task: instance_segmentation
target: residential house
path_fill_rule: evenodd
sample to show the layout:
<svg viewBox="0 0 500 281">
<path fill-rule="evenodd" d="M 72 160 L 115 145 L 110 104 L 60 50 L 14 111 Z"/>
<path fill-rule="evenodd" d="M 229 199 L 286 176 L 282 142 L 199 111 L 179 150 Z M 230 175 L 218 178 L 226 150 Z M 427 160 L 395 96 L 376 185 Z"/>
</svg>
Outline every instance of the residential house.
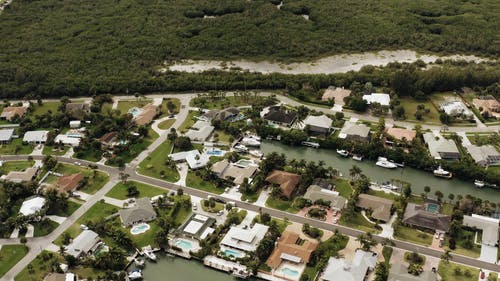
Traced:
<svg viewBox="0 0 500 281">
<path fill-rule="evenodd" d="M 312 185 L 316 185 L 321 187 L 321 188 L 329 190 L 333 190 L 334 189 L 334 185 L 330 180 L 322 178 L 315 178 L 312 183 Z"/>
<path fill-rule="evenodd" d="M 7 106 L 9 107 L 5 107 L 0 115 L 0 119 L 4 119 L 10 122 L 16 118 L 23 118 L 27 111 L 27 107 L 21 106 Z"/>
<path fill-rule="evenodd" d="M 21 215 L 28 216 L 36 214 L 38 212 L 42 211 L 44 208 L 46 203 L 46 199 L 44 197 L 38 196 L 35 196 L 28 198 L 23 202 L 19 212 Z"/>
<path fill-rule="evenodd" d="M 409 129 L 390 127 L 392 128 L 387 128 L 386 131 L 387 135 L 388 135 L 395 140 L 402 142 L 411 143 L 416 136 L 416 131 L 412 130 L 407 130 Z"/>
<path fill-rule="evenodd" d="M 215 219 L 204 215 L 193 213 L 176 231 L 176 235 L 198 240 L 203 240 L 209 235 L 214 232 L 214 228 L 211 227 L 216 223 Z"/>
<path fill-rule="evenodd" d="M 500 165 L 500 154 L 493 145 L 488 145 L 479 146 L 473 145 L 468 145 L 464 147 L 466 148 L 468 152 L 477 164 L 483 166 L 487 166 Z"/>
<path fill-rule="evenodd" d="M 369 141 L 370 129 L 367 125 L 363 124 L 358 124 L 354 122 L 349 121 L 345 123 L 343 127 L 339 133 L 339 138 L 354 141 L 363 142 L 367 142 Z"/>
<path fill-rule="evenodd" d="M 302 123 L 304 129 L 307 129 L 306 128 L 311 132 L 319 134 L 328 134 L 330 131 L 333 120 L 325 115 L 316 116 L 310 115 L 306 117 L 306 118 Z"/>
<path fill-rule="evenodd" d="M 389 106 L 390 104 L 390 98 L 389 94 L 381 93 L 372 93 L 368 95 L 363 95 L 362 99 L 364 100 L 369 104 L 377 103 L 384 106 Z"/>
<path fill-rule="evenodd" d="M 230 107 L 220 110 L 211 110 L 203 114 L 200 118 L 200 119 L 205 121 L 210 122 L 213 120 L 227 121 L 239 115 L 239 110 L 235 107 Z"/>
<path fill-rule="evenodd" d="M 402 222 L 408 225 L 414 226 L 435 231 L 443 233 L 447 232 L 449 228 L 451 221 L 451 217 L 447 215 L 442 214 L 435 212 L 431 212 L 427 210 L 427 204 L 422 205 L 418 205 L 413 203 L 408 203 L 406 208 Z"/>
<path fill-rule="evenodd" d="M 220 243 L 221 247 L 221 252 L 225 252 L 226 249 L 230 249 L 229 253 L 235 252 L 238 258 L 244 256 L 244 253 L 252 252 L 256 251 L 258 246 L 260 242 L 265 236 L 269 228 L 268 226 L 261 224 L 257 223 L 252 226 L 244 226 L 246 227 L 240 225 L 231 227 Z"/>
<path fill-rule="evenodd" d="M 343 88 L 345 87 L 341 87 L 329 86 L 325 91 L 322 97 L 322 101 L 328 101 L 333 100 L 336 105 L 341 105 L 341 106 L 345 105 L 344 100 L 346 97 L 350 96 L 351 92 L 350 90 L 346 89 Z"/>
<path fill-rule="evenodd" d="M 408 266 L 404 265 L 400 263 L 394 263 L 396 264 L 391 264 L 389 275 L 387 280 L 390 281 L 438 281 L 437 274 L 433 272 L 428 270 L 421 272 L 418 276 L 408 273 Z"/>
<path fill-rule="evenodd" d="M 454 141 L 446 139 L 441 136 L 435 136 L 432 132 L 428 132 L 423 134 L 423 138 L 429 149 L 430 155 L 436 159 L 460 159 L 460 153 Z"/>
<path fill-rule="evenodd" d="M 101 144 L 101 148 L 104 150 L 109 149 L 113 149 L 115 145 L 119 144 L 118 133 L 114 131 L 115 132 L 109 132 L 103 135 L 99 140 L 99 141 Z"/>
<path fill-rule="evenodd" d="M 141 108 L 141 112 L 136 116 L 134 117 L 134 121 L 137 126 L 147 125 L 148 124 L 152 122 L 154 118 L 159 112 L 159 108 L 158 106 L 151 103 L 148 104 Z"/>
<path fill-rule="evenodd" d="M 36 167 L 31 167 L 26 169 L 23 171 L 11 171 L 6 175 L 2 175 L 1 179 L 8 182 L 20 183 L 27 182 L 34 180 L 37 174 L 38 174 L 39 168 L 35 166 Z"/>
<path fill-rule="evenodd" d="M 231 163 L 226 159 L 224 160 L 214 163 L 211 169 L 218 177 L 223 179 L 230 180 L 236 185 L 241 185 L 246 177 L 250 183 L 253 177 L 258 170 L 258 165 L 250 165 L 243 167 L 238 166 Z"/>
<path fill-rule="evenodd" d="M 482 112 L 488 112 L 489 115 L 492 116 L 499 118 L 500 116 L 500 102 L 497 101 L 493 96 L 489 95 L 487 96 L 482 96 L 478 98 L 474 98 L 472 102 L 477 109 L 482 108 Z"/>
<path fill-rule="evenodd" d="M 95 250 L 99 242 L 101 241 L 97 233 L 91 230 L 83 230 L 65 249 L 65 254 L 70 255 L 76 258 L 82 257 L 86 255 L 91 255 Z"/>
<path fill-rule="evenodd" d="M 42 280 L 45 281 L 77 281 L 78 279 L 78 277 L 73 273 L 50 273 Z"/>
<path fill-rule="evenodd" d="M 190 150 L 192 151 L 188 151 L 173 153 L 168 156 L 176 163 L 185 162 L 188 164 L 189 168 L 193 170 L 198 169 L 204 167 L 208 164 L 209 160 L 209 156 L 205 153 L 201 153 L 197 150 Z"/>
<path fill-rule="evenodd" d="M 77 137 L 67 134 L 60 134 L 56 136 L 54 140 L 55 143 L 61 143 L 64 145 L 75 147 L 78 147 L 81 141 L 81 137 Z"/>
<path fill-rule="evenodd" d="M 273 170 L 266 178 L 265 180 L 270 183 L 279 185 L 282 193 L 284 196 L 290 199 L 292 194 L 295 190 L 299 183 L 301 179 L 300 175 L 283 171 L 277 170 Z"/>
<path fill-rule="evenodd" d="M 185 134 L 185 136 L 189 138 L 192 141 L 198 141 L 202 142 L 207 140 L 213 132 L 215 128 L 214 126 L 208 125 L 203 127 L 197 130 L 191 129 L 189 129 Z"/>
<path fill-rule="evenodd" d="M 49 131 L 27 131 L 24 135 L 23 139 L 23 143 L 43 144 L 44 143 L 47 141 L 47 136 L 48 138 Z"/>
<path fill-rule="evenodd" d="M 87 103 L 74 102 L 70 103 L 67 103 L 65 107 L 66 113 L 68 114 L 73 118 L 77 119 L 82 120 L 86 114 L 90 112 L 90 105 Z"/>
<path fill-rule="evenodd" d="M 308 263 L 310 259 L 312 252 L 316 249 L 318 245 L 318 241 L 311 240 L 301 239 L 299 233 L 294 232 L 285 230 L 282 234 L 277 243 L 273 251 L 265 263 L 273 270 L 277 268 L 284 262 L 289 262 L 295 264 L 300 264 L 304 265 Z"/>
<path fill-rule="evenodd" d="M 463 225 L 469 227 L 470 227 L 482 230 L 482 239 L 481 243 L 484 245 L 495 247 L 498 245 L 499 239 L 499 226 L 500 220 L 495 218 L 483 216 L 475 214 L 472 214 L 472 216 L 465 215 L 463 218 Z"/>
<path fill-rule="evenodd" d="M 356 206 L 366 210 L 371 210 L 372 212 L 371 217 L 377 220 L 387 222 L 390 220 L 393 201 L 388 199 L 366 194 L 360 194 L 356 203 Z"/>
<path fill-rule="evenodd" d="M 69 125 L 71 129 L 77 129 L 81 127 L 81 121 L 79 120 L 73 120 L 69 122 Z"/>
<path fill-rule="evenodd" d="M 327 266 L 324 271 L 319 277 L 318 281 L 336 281 L 340 280 L 345 281 L 363 281 L 369 271 L 374 270 L 377 263 L 377 255 L 374 253 L 361 250 L 356 250 L 355 254 L 352 261 L 349 261 L 344 258 L 339 258 L 331 257 L 329 258 Z"/>
<path fill-rule="evenodd" d="M 15 129 L 0 129 L 0 144 L 7 144 L 11 142 L 13 138 L 14 130 Z"/>
<path fill-rule="evenodd" d="M 279 106 L 273 106 L 268 109 L 268 111 L 264 114 L 263 119 L 265 120 L 272 124 L 282 126 L 289 127 L 293 124 L 296 119 L 297 115 L 296 112 L 290 110 L 284 109 L 283 109 Z"/>
<path fill-rule="evenodd" d="M 440 104 L 440 109 L 444 111 L 447 114 L 454 117 L 463 117 L 469 119 L 473 118 L 474 115 L 473 115 L 472 111 L 468 109 L 466 105 L 461 101 L 447 101 Z"/>
<path fill-rule="evenodd" d="M 146 197 L 136 199 L 135 206 L 125 209 L 120 210 L 119 213 L 122 224 L 126 227 L 128 227 L 141 222 L 148 222 L 154 220 L 157 216 L 153 206 L 152 205 L 150 199 Z"/>
<path fill-rule="evenodd" d="M 339 211 L 343 209 L 346 205 L 347 201 L 344 197 L 340 196 L 338 192 L 329 190 L 328 189 L 324 189 L 317 185 L 310 185 L 303 197 L 310 200 L 314 202 L 319 199 L 325 200 L 330 202 L 330 208 Z"/>
<path fill-rule="evenodd" d="M 84 175 L 81 173 L 76 173 L 69 175 L 65 175 L 59 178 L 56 184 L 57 190 L 61 193 L 71 193 L 78 189 L 80 186 L 81 181 L 84 179 Z"/>
</svg>

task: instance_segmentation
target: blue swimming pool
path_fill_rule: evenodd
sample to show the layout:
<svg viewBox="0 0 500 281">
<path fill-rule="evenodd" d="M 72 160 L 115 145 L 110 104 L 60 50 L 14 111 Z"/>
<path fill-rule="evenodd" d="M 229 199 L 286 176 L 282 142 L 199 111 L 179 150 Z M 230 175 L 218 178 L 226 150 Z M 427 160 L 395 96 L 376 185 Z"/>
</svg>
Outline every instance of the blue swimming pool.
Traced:
<svg viewBox="0 0 500 281">
<path fill-rule="evenodd" d="M 191 243 L 191 242 L 184 240 L 177 240 L 175 243 L 176 246 L 182 249 L 187 251 L 193 248 L 192 244 Z"/>
<path fill-rule="evenodd" d="M 281 271 L 285 277 L 289 277 L 294 278 L 298 276 L 299 274 L 300 273 L 296 270 L 291 269 L 287 267 L 283 267 Z"/>
<path fill-rule="evenodd" d="M 241 253 L 239 252 L 228 249 L 225 249 L 224 254 L 228 257 L 233 257 L 237 258 L 241 257 Z"/>
<path fill-rule="evenodd" d="M 215 148 L 211 149 L 207 149 L 206 151 L 206 154 L 212 156 L 221 156 L 225 153 L 222 150 Z"/>
<path fill-rule="evenodd" d="M 141 224 L 136 225 L 132 227 L 130 231 L 132 235 L 137 235 L 145 232 L 149 230 L 150 228 L 150 226 L 149 225 L 145 223 L 141 223 Z"/>
<path fill-rule="evenodd" d="M 130 109 L 129 109 L 128 113 L 132 115 L 134 118 L 138 116 L 141 112 L 141 109 L 137 108 L 138 107 L 134 107 Z"/>
<path fill-rule="evenodd" d="M 432 203 L 428 203 L 427 206 L 427 210 L 428 212 L 437 213 L 439 212 L 440 206 L 437 204 Z"/>
</svg>

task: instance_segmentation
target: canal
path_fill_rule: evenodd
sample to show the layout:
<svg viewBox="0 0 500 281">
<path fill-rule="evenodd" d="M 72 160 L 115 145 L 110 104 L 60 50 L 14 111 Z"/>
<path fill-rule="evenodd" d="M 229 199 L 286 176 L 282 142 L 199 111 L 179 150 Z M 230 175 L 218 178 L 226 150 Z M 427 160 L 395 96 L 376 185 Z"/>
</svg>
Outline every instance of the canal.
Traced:
<svg viewBox="0 0 500 281">
<path fill-rule="evenodd" d="M 423 194 L 425 186 L 430 186 L 431 190 L 430 194 L 434 194 L 435 190 L 440 190 L 444 195 L 446 201 L 448 194 L 453 193 L 455 197 L 459 194 L 463 196 L 470 194 L 476 197 L 495 203 L 500 203 L 500 191 L 489 188 L 477 189 L 472 182 L 466 182 L 461 180 L 455 179 L 448 180 L 435 177 L 430 173 L 408 167 L 393 169 L 387 169 L 376 166 L 374 162 L 370 161 L 357 161 L 339 156 L 335 150 L 323 149 L 317 149 L 305 147 L 293 147 L 285 145 L 275 141 L 262 141 L 261 149 L 265 154 L 273 152 L 282 153 L 286 155 L 288 159 L 294 158 L 298 160 L 317 161 L 323 160 L 327 166 L 331 166 L 341 172 L 345 178 L 349 176 L 349 170 L 354 164 L 362 169 L 363 173 L 373 181 L 379 182 L 397 179 L 411 183 L 411 189 L 414 194 Z"/>
</svg>

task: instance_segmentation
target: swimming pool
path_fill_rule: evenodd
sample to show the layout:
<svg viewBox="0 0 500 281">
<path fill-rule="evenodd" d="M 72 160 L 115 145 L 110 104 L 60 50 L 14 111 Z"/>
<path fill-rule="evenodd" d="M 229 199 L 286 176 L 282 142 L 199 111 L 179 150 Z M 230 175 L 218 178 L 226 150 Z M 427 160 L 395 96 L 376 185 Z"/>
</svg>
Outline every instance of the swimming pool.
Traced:
<svg viewBox="0 0 500 281">
<path fill-rule="evenodd" d="M 427 206 L 427 210 L 428 212 L 437 213 L 439 212 L 440 206 L 437 204 L 432 203 L 428 203 Z"/>
<path fill-rule="evenodd" d="M 241 253 L 237 251 L 234 251 L 229 249 L 225 249 L 224 252 L 224 254 L 228 257 L 232 257 L 237 258 L 241 257 Z"/>
<path fill-rule="evenodd" d="M 234 165 L 244 168 L 248 167 L 250 165 L 254 164 L 254 162 L 250 160 L 245 159 L 242 159 L 238 160 L 238 161 L 234 163 Z"/>
<path fill-rule="evenodd" d="M 176 240 L 174 244 L 178 247 L 184 250 L 188 251 L 193 248 L 191 242 L 184 240 L 178 239 L 180 240 Z"/>
<path fill-rule="evenodd" d="M 137 235 L 145 232 L 149 230 L 150 228 L 149 224 L 143 223 L 136 225 L 132 227 L 130 231 L 132 235 Z"/>
<path fill-rule="evenodd" d="M 136 107 L 132 107 L 134 108 L 129 109 L 128 113 L 132 115 L 134 118 L 138 116 L 141 112 L 142 110 Z"/>
<path fill-rule="evenodd" d="M 295 278 L 296 277 L 299 275 L 299 272 L 296 270 L 291 269 L 287 267 L 285 267 L 281 269 L 281 271 L 285 277 Z"/>
<path fill-rule="evenodd" d="M 206 154 L 212 156 L 222 156 L 224 155 L 224 151 L 221 150 L 217 148 L 212 148 L 210 149 L 206 149 Z"/>
</svg>

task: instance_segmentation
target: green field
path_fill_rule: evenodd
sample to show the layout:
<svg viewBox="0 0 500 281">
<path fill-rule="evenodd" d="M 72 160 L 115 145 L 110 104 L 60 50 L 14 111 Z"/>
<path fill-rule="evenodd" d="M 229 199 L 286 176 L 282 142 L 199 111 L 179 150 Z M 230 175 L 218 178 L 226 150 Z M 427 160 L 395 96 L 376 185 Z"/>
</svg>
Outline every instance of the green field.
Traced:
<svg viewBox="0 0 500 281">
<path fill-rule="evenodd" d="M 9 162 L 4 162 L 0 168 L 0 173 L 5 174 L 6 174 L 11 171 L 23 171 L 27 168 L 31 167 L 34 165 L 34 161 L 7 161 Z"/>
<path fill-rule="evenodd" d="M 293 206 L 293 200 L 283 200 L 279 198 L 276 198 L 272 196 L 269 196 L 265 204 L 268 207 L 292 213 L 297 213 L 300 209 L 297 208 Z"/>
<path fill-rule="evenodd" d="M 224 192 L 224 188 L 218 188 L 212 183 L 204 180 L 200 177 L 196 175 L 194 171 L 189 171 L 186 178 L 186 184 L 189 188 L 190 187 L 213 193 L 217 194 L 221 194 Z"/>
<path fill-rule="evenodd" d="M 375 234 L 380 232 L 380 230 L 376 229 L 374 224 L 366 220 L 361 214 L 362 213 L 355 213 L 355 216 L 349 220 L 347 218 L 345 214 L 341 216 L 340 221 L 339 219 L 339 224 L 342 225 L 360 230 L 367 232 L 375 233 Z"/>
<path fill-rule="evenodd" d="M 0 155 L 25 155 L 29 154 L 33 151 L 33 147 L 30 145 L 24 145 L 22 142 L 22 138 L 18 138 L 11 141 L 11 143 L 7 144 L 0 144 Z"/>
<path fill-rule="evenodd" d="M 33 223 L 34 229 L 34 237 L 38 237 L 45 236 L 49 234 L 56 229 L 59 225 L 58 223 L 51 220 L 50 220 L 46 223 L 41 222 Z"/>
<path fill-rule="evenodd" d="M 27 254 L 28 250 L 27 246 L 21 245 L 3 245 L 0 250 L 0 277 L 1 277 L 6 273 L 20 260 Z"/>
<path fill-rule="evenodd" d="M 427 246 L 431 246 L 433 237 L 432 234 L 431 234 L 420 231 L 413 228 L 400 225 L 395 229 L 394 234 L 394 238 L 406 241 L 408 241 Z"/>
<path fill-rule="evenodd" d="M 188 115 L 185 120 L 179 127 L 177 131 L 179 132 L 183 132 L 190 128 L 196 121 L 195 117 L 200 116 L 200 113 L 197 111 L 189 111 Z"/>
<path fill-rule="evenodd" d="M 168 129 L 175 123 L 176 119 L 168 119 L 166 120 L 165 120 L 158 124 L 158 128 L 163 130 L 167 130 Z"/>
<path fill-rule="evenodd" d="M 339 192 L 340 195 L 347 199 L 349 199 L 352 193 L 352 188 L 348 181 L 344 179 L 338 178 L 334 180 L 335 187 L 335 191 Z"/>
<path fill-rule="evenodd" d="M 62 149 L 55 149 L 54 146 L 44 145 L 43 147 L 42 154 L 47 155 L 59 155 L 57 156 L 64 155 L 69 149 L 69 147 L 68 146 L 64 146 L 60 148 Z M 97 161 L 99 160 L 101 159 L 97 159 Z"/>
<path fill-rule="evenodd" d="M 401 104 L 405 109 L 406 120 L 418 122 L 438 124 L 441 124 L 439 117 L 439 113 L 435 106 L 429 101 L 417 101 L 411 98 L 401 98 L 400 100 Z M 421 104 L 424 105 L 425 109 L 430 109 L 429 113 L 424 113 L 421 120 L 417 120 L 414 114 L 417 110 L 417 106 Z"/>
<path fill-rule="evenodd" d="M 221 98 L 213 98 L 213 99 L 208 96 L 197 97 L 190 100 L 190 106 L 196 107 L 200 107 L 206 109 L 221 109 L 229 107 L 247 106 L 263 100 L 265 98 L 261 96 L 254 96 L 248 95 L 250 96 L 228 96 Z"/>
<path fill-rule="evenodd" d="M 454 281 L 474 281 L 478 280 L 479 273 L 479 269 L 457 264 L 452 262 L 448 263 L 441 261 L 438 268 L 438 272 L 441 277 L 443 281 L 453 280 Z M 457 274 L 456 268 L 459 268 L 461 274 Z M 466 272 L 467 270 L 470 274 L 468 277 Z"/>
<path fill-rule="evenodd" d="M 49 112 L 49 111 L 53 114 L 57 112 L 58 110 L 58 108 L 61 103 L 57 101 L 53 102 L 43 102 L 42 105 L 38 105 L 37 103 L 33 103 L 33 110 L 31 113 L 31 115 L 36 116 L 42 115 Z"/>
<path fill-rule="evenodd" d="M 126 183 L 120 182 L 111 189 L 106 195 L 106 196 L 122 200 L 129 198 L 131 198 L 127 196 L 127 188 L 132 185 L 136 187 L 139 192 L 139 194 L 136 198 L 146 197 L 150 198 L 154 196 L 163 194 L 168 192 L 168 190 L 161 188 L 133 181 L 129 181 Z"/>
<path fill-rule="evenodd" d="M 179 180 L 180 176 L 177 170 L 167 167 L 165 164 L 170 153 L 172 146 L 171 141 L 166 141 L 157 148 L 140 163 L 138 169 L 138 173 L 148 176 L 158 178 L 166 180 L 170 182 L 175 182 Z"/>
<path fill-rule="evenodd" d="M 164 99 L 161 105 L 161 111 L 162 113 L 159 118 L 167 116 L 171 114 L 176 114 L 180 111 L 181 103 L 179 99 L 175 98 L 164 98 Z M 169 113 L 167 106 L 167 105 L 170 100 L 175 106 L 175 109 L 171 112 L 173 113 Z"/>
</svg>

